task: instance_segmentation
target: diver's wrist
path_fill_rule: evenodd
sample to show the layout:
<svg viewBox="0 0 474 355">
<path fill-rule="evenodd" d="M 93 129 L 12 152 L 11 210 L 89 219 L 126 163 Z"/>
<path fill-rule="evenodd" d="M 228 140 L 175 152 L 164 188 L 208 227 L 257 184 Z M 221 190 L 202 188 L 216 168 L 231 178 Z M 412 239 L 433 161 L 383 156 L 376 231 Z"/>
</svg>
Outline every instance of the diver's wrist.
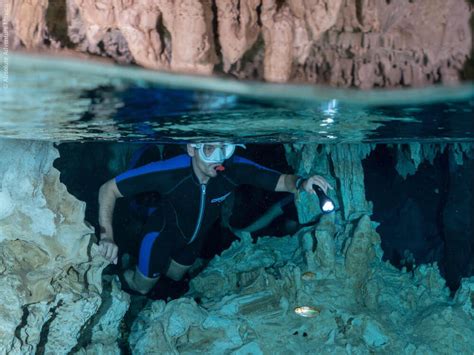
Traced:
<svg viewBox="0 0 474 355">
<path fill-rule="evenodd" d="M 306 180 L 306 179 L 300 176 L 299 175 L 296 181 L 295 180 L 295 185 L 296 191 L 301 191 L 303 189 L 303 185 Z"/>
</svg>

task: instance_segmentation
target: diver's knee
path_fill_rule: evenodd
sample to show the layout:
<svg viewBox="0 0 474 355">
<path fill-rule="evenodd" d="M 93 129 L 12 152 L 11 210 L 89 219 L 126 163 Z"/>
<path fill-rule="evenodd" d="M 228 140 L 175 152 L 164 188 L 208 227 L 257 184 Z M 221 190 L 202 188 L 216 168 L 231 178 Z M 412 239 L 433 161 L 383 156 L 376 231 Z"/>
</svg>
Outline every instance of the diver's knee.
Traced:
<svg viewBox="0 0 474 355">
<path fill-rule="evenodd" d="M 124 274 L 125 281 L 131 289 L 144 295 L 148 293 L 156 284 L 160 276 L 151 278 L 144 275 L 137 267 L 135 270 L 126 270 Z"/>
<path fill-rule="evenodd" d="M 167 271 L 166 276 L 170 278 L 175 281 L 178 281 L 182 279 L 186 273 L 191 267 L 193 265 L 184 265 L 180 264 L 173 260 L 171 260 L 170 265 Z"/>
</svg>

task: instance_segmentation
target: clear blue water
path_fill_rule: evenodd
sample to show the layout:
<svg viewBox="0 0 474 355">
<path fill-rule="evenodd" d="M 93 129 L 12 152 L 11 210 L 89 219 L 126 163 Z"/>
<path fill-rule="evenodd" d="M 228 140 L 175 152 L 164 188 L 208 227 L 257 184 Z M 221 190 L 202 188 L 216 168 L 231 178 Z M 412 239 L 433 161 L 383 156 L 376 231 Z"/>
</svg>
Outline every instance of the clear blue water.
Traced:
<svg viewBox="0 0 474 355">
<path fill-rule="evenodd" d="M 319 87 L 304 85 L 282 85 L 153 72 L 133 67 L 124 67 L 100 63 L 16 54 L 11 54 L 9 60 L 8 88 L 2 89 L 0 99 L 0 138 L 34 139 L 60 141 L 84 141 L 177 142 L 216 139 L 225 139 L 247 143 L 290 142 L 308 143 L 371 142 L 396 143 L 409 141 L 430 142 L 474 141 L 474 85 L 470 83 L 454 87 L 434 87 L 422 89 L 378 90 L 365 91 Z"/>
</svg>

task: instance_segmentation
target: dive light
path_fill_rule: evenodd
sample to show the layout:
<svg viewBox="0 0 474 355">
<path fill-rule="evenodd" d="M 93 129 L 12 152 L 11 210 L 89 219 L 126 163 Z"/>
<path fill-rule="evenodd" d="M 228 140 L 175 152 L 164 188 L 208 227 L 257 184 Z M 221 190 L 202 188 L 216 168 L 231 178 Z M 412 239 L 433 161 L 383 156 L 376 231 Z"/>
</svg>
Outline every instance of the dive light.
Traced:
<svg viewBox="0 0 474 355">
<path fill-rule="evenodd" d="M 323 213 L 329 213 L 334 211 L 335 210 L 335 206 L 333 201 L 325 194 L 321 187 L 313 183 L 312 187 L 316 193 L 318 197 L 320 205 L 320 207 Z"/>
</svg>

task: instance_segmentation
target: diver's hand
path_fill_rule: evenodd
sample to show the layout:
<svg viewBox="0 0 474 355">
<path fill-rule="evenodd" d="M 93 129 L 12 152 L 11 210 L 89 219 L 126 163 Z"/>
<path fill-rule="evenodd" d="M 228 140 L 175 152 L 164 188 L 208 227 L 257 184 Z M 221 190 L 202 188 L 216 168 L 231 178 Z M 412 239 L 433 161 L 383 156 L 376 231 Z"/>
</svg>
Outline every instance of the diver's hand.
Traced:
<svg viewBox="0 0 474 355">
<path fill-rule="evenodd" d="M 116 264 L 117 264 L 118 258 L 118 247 L 116 244 L 113 240 L 113 239 L 108 238 L 104 238 L 100 240 L 99 245 L 99 251 L 103 257 L 110 261 L 111 263 Z"/>
<path fill-rule="evenodd" d="M 324 192 L 326 195 L 328 189 L 333 189 L 333 187 L 321 176 L 317 175 L 313 175 L 307 179 L 302 183 L 302 188 L 307 192 L 312 194 L 316 194 L 316 193 L 313 188 L 312 189 L 313 184 L 318 185 Z"/>
</svg>

